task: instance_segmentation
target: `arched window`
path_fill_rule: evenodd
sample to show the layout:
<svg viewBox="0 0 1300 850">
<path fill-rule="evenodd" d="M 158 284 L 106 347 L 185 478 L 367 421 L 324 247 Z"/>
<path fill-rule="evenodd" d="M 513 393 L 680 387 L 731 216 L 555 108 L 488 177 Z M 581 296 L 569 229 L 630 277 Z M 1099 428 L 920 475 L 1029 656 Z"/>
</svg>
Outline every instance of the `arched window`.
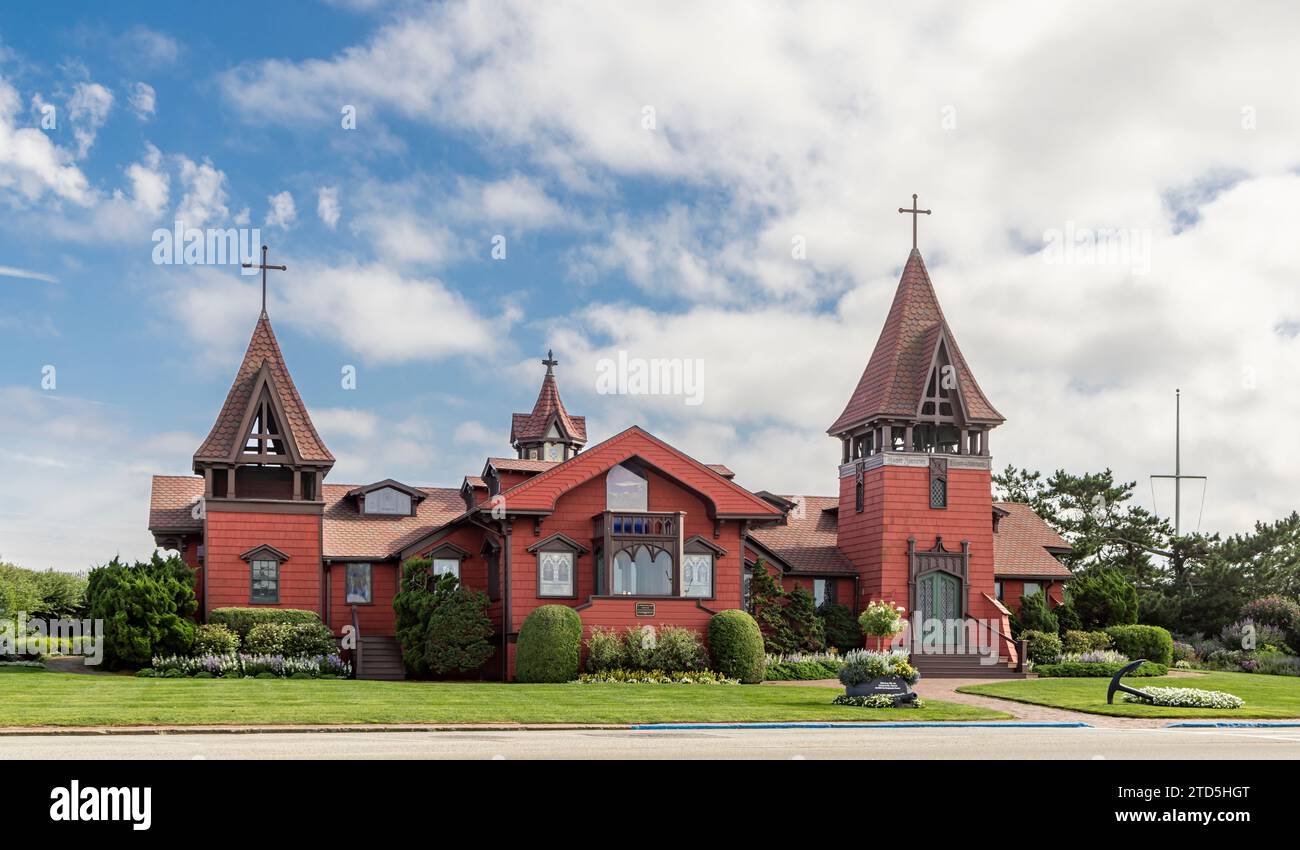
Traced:
<svg viewBox="0 0 1300 850">
<path fill-rule="evenodd" d="M 617 465 L 609 470 L 606 477 L 607 501 L 607 511 L 648 511 L 648 482 L 643 476 L 623 465 Z"/>
<path fill-rule="evenodd" d="M 613 562 L 613 591 L 614 595 L 665 596 L 672 595 L 674 565 L 672 556 L 665 550 L 642 545 L 630 550 L 620 550 L 615 554 Z"/>
</svg>

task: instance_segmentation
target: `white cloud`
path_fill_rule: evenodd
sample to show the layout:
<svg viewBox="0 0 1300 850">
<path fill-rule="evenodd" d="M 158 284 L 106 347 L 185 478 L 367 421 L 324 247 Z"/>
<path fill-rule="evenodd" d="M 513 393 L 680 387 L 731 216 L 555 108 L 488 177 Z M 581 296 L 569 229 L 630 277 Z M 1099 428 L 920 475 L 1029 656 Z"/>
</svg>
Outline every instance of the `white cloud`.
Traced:
<svg viewBox="0 0 1300 850">
<path fill-rule="evenodd" d="M 35 202 L 49 192 L 58 198 L 80 205 L 88 205 L 94 197 L 85 174 L 74 164 L 72 155 L 58 146 L 40 129 L 15 126 L 21 102 L 17 89 L 0 76 L 0 191 L 11 195 L 15 193 L 22 201 Z"/>
<path fill-rule="evenodd" d="M 340 207 L 338 197 L 338 187 L 318 187 L 318 195 L 317 214 L 321 221 L 331 230 L 335 229 L 340 217 Z"/>
<path fill-rule="evenodd" d="M 458 218 L 476 220 L 501 227 L 512 227 L 522 229 L 532 229 L 562 224 L 568 216 L 559 204 L 547 194 L 538 182 L 523 175 L 515 174 L 503 179 L 492 181 L 480 181 L 463 178 L 459 181 L 458 195 L 450 206 L 449 212 Z"/>
<path fill-rule="evenodd" d="M 162 167 L 162 159 L 160 151 L 151 144 L 147 144 L 145 157 L 140 162 L 134 163 L 127 168 L 126 174 L 132 185 L 132 197 L 134 206 L 150 218 L 157 218 L 165 209 L 168 202 L 170 177 Z"/>
<path fill-rule="evenodd" d="M 292 194 L 286 190 L 268 197 L 267 200 L 270 207 L 265 221 L 266 225 L 286 229 L 292 226 L 296 220 L 296 210 Z"/>
<path fill-rule="evenodd" d="M 180 43 L 168 34 L 143 26 L 134 26 L 121 37 L 121 49 L 123 53 L 130 56 L 132 61 L 152 67 L 159 67 L 172 64 L 178 59 L 182 51 Z"/>
<path fill-rule="evenodd" d="M 140 120 L 145 121 L 151 118 L 156 110 L 156 94 L 154 88 L 145 82 L 136 82 L 130 88 L 128 102 L 132 110 Z"/>
<path fill-rule="evenodd" d="M 5 277 L 38 281 L 48 283 L 58 283 L 59 279 L 55 276 L 44 273 L 8 266 L 0 266 L 0 277 Z"/>
<path fill-rule="evenodd" d="M 74 136 L 77 142 L 77 158 L 84 158 L 89 152 L 95 141 L 98 131 L 105 123 L 114 103 L 114 97 L 111 91 L 99 84 L 91 82 L 77 82 L 66 104 L 69 118 L 73 125 Z"/>
<path fill-rule="evenodd" d="M 225 173 L 217 168 L 207 158 L 198 164 L 183 155 L 179 157 L 180 167 L 180 181 L 185 190 L 174 216 L 188 227 L 203 228 L 209 223 L 216 224 L 225 220 L 229 214 L 227 206 L 228 196 Z"/>
</svg>

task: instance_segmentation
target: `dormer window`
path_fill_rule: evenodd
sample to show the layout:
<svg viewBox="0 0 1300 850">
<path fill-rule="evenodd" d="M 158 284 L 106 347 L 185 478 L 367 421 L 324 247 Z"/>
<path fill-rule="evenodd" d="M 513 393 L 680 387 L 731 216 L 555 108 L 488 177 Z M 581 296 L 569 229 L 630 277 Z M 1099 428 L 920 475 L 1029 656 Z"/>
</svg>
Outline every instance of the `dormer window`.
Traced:
<svg viewBox="0 0 1300 850">
<path fill-rule="evenodd" d="M 356 500 L 357 509 L 360 514 L 370 516 L 414 516 L 416 512 L 416 505 L 427 496 L 424 492 L 391 479 L 386 480 L 352 490 L 347 495 Z"/>
<path fill-rule="evenodd" d="M 397 515 L 411 515 L 411 495 L 399 491 L 393 488 L 383 488 L 366 494 L 364 508 L 365 513 L 370 514 Z"/>
</svg>

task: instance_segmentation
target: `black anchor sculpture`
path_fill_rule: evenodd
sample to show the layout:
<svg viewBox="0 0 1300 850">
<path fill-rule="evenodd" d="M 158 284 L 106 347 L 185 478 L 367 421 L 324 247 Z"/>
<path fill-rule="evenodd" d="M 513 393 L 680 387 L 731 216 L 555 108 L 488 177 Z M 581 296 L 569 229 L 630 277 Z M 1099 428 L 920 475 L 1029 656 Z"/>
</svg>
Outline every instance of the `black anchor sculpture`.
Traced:
<svg viewBox="0 0 1300 850">
<path fill-rule="evenodd" d="M 1150 695 L 1140 690 L 1129 687 L 1121 683 L 1121 678 L 1147 661 L 1144 659 L 1139 659 L 1129 663 L 1116 673 L 1112 679 L 1108 690 L 1107 703 L 1113 705 L 1113 698 L 1116 691 L 1122 691 L 1149 700 L 1153 700 Z"/>
</svg>

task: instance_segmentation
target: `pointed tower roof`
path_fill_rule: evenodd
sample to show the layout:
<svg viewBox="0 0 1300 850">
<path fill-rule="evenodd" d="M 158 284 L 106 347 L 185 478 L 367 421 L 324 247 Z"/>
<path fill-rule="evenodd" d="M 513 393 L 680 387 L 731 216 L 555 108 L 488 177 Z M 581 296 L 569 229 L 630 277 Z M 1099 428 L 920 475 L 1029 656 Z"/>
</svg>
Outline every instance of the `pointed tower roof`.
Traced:
<svg viewBox="0 0 1300 850">
<path fill-rule="evenodd" d="M 574 442 L 585 443 L 587 438 L 585 423 L 585 417 L 569 415 L 561 399 L 553 368 L 556 363 L 550 351 L 543 363 L 547 365 L 547 370 L 533 410 L 530 414 L 515 413 L 512 417 L 511 443 L 544 439 L 552 419 L 556 421 L 564 436 Z"/>
<path fill-rule="evenodd" d="M 913 418 L 917 414 L 938 349 L 942 344 L 954 368 L 964 419 L 973 424 L 1000 424 L 1004 419 L 984 395 L 959 349 L 942 311 L 920 252 L 913 248 L 906 263 L 888 315 L 871 357 L 846 407 L 827 432 L 835 436 L 879 417 Z"/>
<path fill-rule="evenodd" d="M 297 391 L 283 358 L 267 314 L 263 310 L 255 327 L 242 363 L 219 414 L 208 436 L 194 456 L 194 463 L 234 461 L 242 450 L 250 408 L 257 403 L 254 393 L 264 381 L 273 404 L 277 407 L 283 421 L 282 426 L 299 461 L 314 465 L 333 465 L 334 459 L 318 434 Z"/>
</svg>

